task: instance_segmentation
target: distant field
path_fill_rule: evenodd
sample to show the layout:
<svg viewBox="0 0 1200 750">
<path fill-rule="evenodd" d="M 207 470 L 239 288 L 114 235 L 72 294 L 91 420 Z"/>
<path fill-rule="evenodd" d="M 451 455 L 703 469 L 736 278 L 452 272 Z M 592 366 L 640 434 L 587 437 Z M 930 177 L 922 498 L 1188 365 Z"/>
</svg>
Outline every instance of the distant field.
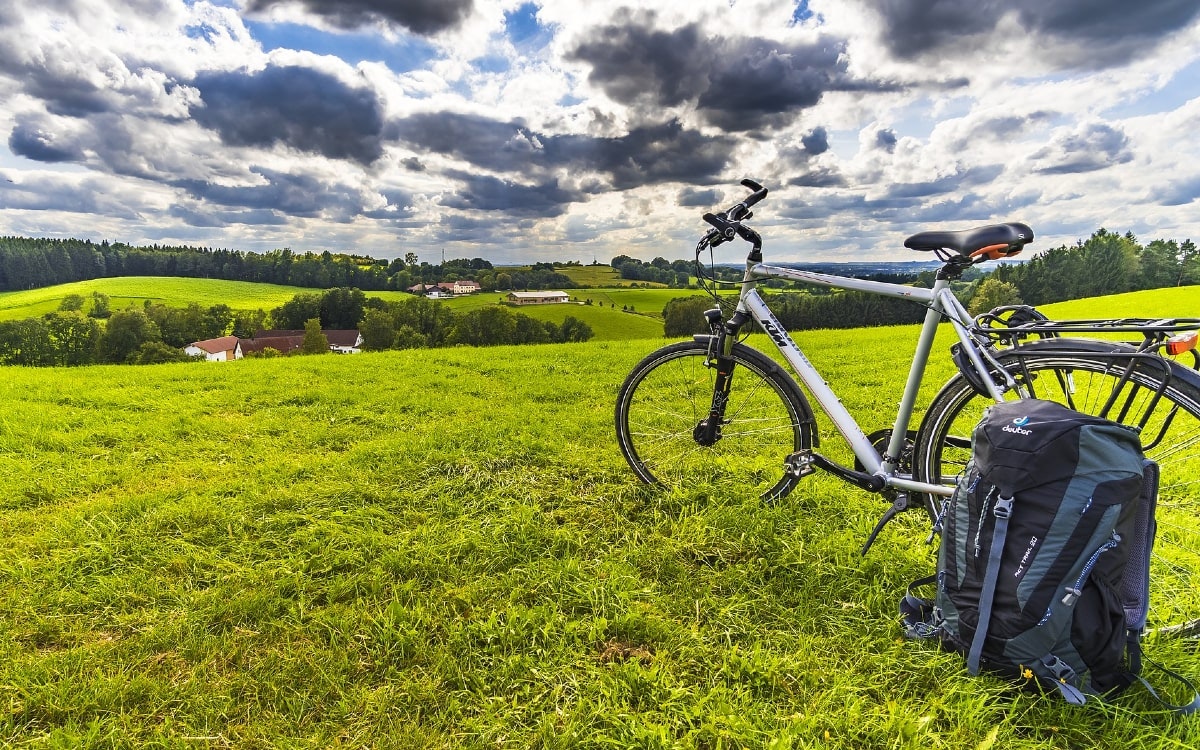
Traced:
<svg viewBox="0 0 1200 750">
<path fill-rule="evenodd" d="M 638 282 L 622 279 L 616 270 L 606 264 L 597 266 L 571 266 L 556 268 L 557 272 L 567 276 L 575 283 L 584 287 L 605 287 L 614 286 L 627 287 L 635 283 L 644 284 L 648 282 Z M 654 287 L 660 287 L 656 283 Z"/>
<path fill-rule="evenodd" d="M 1040 310 L 1051 317 L 1060 318 L 1095 319 L 1117 317 L 1191 317 L 1200 318 L 1200 285 L 1174 288 L 1146 290 L 1110 296 L 1069 301 L 1040 306 Z"/>
<path fill-rule="evenodd" d="M 193 302 L 206 307 L 223 303 L 234 309 L 271 309 L 281 305 L 300 293 L 320 293 L 321 290 L 252 282 L 166 277 L 118 277 L 83 281 L 25 291 L 0 293 L 0 321 L 38 316 L 56 310 L 65 296 L 77 294 L 89 299 L 94 291 L 107 295 L 113 310 L 133 305 L 142 305 L 147 301 L 182 307 Z M 405 292 L 370 292 L 369 295 L 389 299 L 402 299 Z"/>
</svg>

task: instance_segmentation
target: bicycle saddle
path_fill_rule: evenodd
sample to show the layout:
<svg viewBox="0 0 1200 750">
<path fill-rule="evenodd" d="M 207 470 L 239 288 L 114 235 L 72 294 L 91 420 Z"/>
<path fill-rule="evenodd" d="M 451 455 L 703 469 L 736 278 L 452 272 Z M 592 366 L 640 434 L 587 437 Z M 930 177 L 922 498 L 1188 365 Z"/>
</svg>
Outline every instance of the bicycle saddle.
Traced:
<svg viewBox="0 0 1200 750">
<path fill-rule="evenodd" d="M 1018 254 L 1025 245 L 1034 239 L 1032 228 L 1018 221 L 1000 224 L 988 225 L 967 230 L 957 231 L 926 231 L 915 234 L 906 239 L 904 243 L 905 247 L 919 251 L 951 250 L 960 254 L 973 257 L 984 256 L 980 259 L 996 259 Z"/>
</svg>

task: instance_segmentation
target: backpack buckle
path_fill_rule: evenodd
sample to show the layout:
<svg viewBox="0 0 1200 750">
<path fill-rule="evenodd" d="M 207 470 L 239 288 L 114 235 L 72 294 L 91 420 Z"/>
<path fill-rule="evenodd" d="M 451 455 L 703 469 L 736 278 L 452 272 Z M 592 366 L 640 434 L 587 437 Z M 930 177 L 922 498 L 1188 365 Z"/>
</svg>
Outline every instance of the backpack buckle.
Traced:
<svg viewBox="0 0 1200 750">
<path fill-rule="evenodd" d="M 997 500 L 994 509 L 994 516 L 999 519 L 1009 519 L 1012 513 L 1013 497 L 997 497 Z"/>
</svg>

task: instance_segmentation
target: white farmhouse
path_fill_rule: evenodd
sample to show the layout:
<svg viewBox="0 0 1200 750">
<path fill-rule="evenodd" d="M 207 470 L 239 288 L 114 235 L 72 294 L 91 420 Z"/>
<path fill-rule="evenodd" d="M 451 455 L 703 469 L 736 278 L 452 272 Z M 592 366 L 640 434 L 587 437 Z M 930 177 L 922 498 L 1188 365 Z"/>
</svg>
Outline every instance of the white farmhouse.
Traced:
<svg viewBox="0 0 1200 750">
<path fill-rule="evenodd" d="M 195 342 L 185 347 L 184 352 L 190 356 L 204 356 L 207 361 L 230 361 L 242 358 L 243 354 L 238 336 L 225 336 L 218 338 Z"/>
</svg>

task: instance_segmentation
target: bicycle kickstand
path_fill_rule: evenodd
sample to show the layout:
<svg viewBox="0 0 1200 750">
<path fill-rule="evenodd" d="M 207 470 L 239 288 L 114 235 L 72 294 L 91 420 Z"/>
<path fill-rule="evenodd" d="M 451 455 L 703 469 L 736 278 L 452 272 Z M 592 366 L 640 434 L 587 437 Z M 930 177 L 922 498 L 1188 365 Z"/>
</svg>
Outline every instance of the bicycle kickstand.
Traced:
<svg viewBox="0 0 1200 750">
<path fill-rule="evenodd" d="M 860 551 L 861 556 L 865 557 L 871 547 L 886 524 L 894 518 L 900 513 L 906 510 L 910 507 L 908 495 L 906 492 L 898 492 L 893 500 L 892 504 L 885 512 L 873 529 Z"/>
</svg>

